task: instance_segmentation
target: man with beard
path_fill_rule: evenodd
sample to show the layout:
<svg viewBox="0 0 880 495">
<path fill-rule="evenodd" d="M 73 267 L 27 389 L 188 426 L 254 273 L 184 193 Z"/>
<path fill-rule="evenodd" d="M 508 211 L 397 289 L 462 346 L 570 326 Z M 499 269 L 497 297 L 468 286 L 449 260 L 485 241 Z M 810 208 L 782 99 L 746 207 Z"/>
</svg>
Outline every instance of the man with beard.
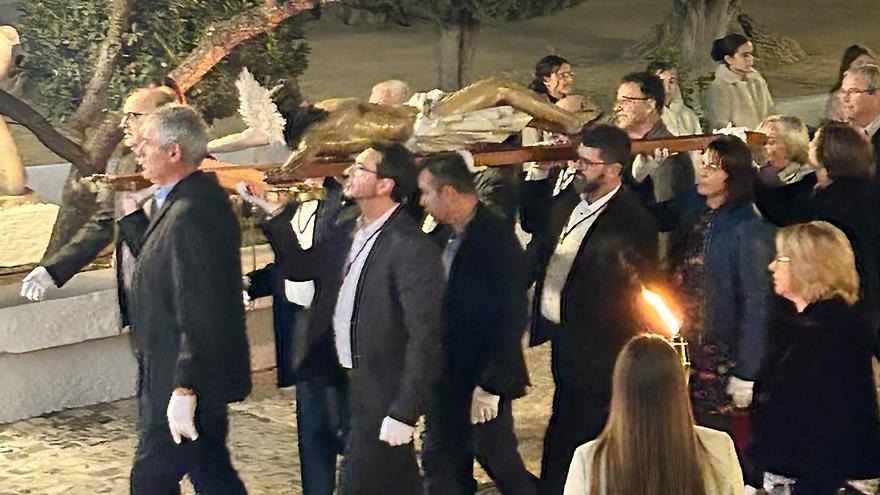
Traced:
<svg viewBox="0 0 880 495">
<path fill-rule="evenodd" d="M 578 446 L 595 438 L 604 426 L 610 399 L 612 371 L 617 354 L 631 336 L 640 330 L 637 306 L 641 283 L 647 279 L 656 266 L 658 228 L 653 218 L 633 192 L 623 185 L 621 175 L 631 160 L 631 141 L 624 130 L 608 125 L 598 125 L 586 131 L 576 146 L 578 158 L 575 164 L 577 174 L 573 184 L 578 194 L 559 195 L 553 203 L 548 227 L 540 229 L 529 245 L 529 251 L 537 265 L 537 277 L 530 342 L 535 346 L 549 340 L 552 344 L 552 366 L 555 389 L 552 414 L 545 438 L 541 473 L 541 494 L 562 494 L 573 453 Z"/>
<path fill-rule="evenodd" d="M 626 132 L 630 139 L 659 139 L 673 136 L 662 120 L 662 115 L 665 105 L 665 91 L 663 83 L 658 76 L 645 72 L 636 72 L 624 76 L 618 89 L 614 109 L 617 125 Z M 695 181 L 693 165 L 688 154 L 682 153 L 671 155 L 658 150 L 651 156 L 638 155 L 630 168 L 626 167 L 623 182 L 638 191 L 646 202 L 663 202 L 692 189 Z"/>
</svg>

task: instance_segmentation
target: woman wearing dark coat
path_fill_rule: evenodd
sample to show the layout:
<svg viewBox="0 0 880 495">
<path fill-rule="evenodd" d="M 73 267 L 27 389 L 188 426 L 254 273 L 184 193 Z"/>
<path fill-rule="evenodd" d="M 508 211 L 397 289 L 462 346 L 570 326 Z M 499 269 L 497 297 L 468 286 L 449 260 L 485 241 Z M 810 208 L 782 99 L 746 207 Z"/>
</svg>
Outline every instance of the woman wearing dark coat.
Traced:
<svg viewBox="0 0 880 495">
<path fill-rule="evenodd" d="M 776 236 L 776 257 L 769 267 L 773 274 L 775 292 L 794 304 L 793 316 L 776 322 L 773 343 L 759 381 L 754 440 L 749 453 L 765 471 L 764 487 L 769 494 L 830 495 L 847 485 L 854 487 L 880 477 L 880 425 L 872 367 L 873 331 L 870 317 L 858 306 L 859 280 L 850 243 L 841 230 L 823 220 L 782 228 Z"/>
<path fill-rule="evenodd" d="M 810 143 L 809 160 L 816 172 L 816 185 L 811 189 L 801 188 L 797 191 L 787 190 L 787 186 L 771 189 L 763 189 L 759 187 L 758 204 L 771 220 L 781 226 L 814 220 L 825 220 L 841 229 L 849 239 L 853 249 L 860 278 L 861 299 L 869 309 L 877 307 L 880 282 L 880 223 L 876 214 L 878 206 L 876 187 L 873 182 L 874 164 L 871 146 L 863 134 L 846 124 L 834 122 L 819 128 Z"/>
</svg>

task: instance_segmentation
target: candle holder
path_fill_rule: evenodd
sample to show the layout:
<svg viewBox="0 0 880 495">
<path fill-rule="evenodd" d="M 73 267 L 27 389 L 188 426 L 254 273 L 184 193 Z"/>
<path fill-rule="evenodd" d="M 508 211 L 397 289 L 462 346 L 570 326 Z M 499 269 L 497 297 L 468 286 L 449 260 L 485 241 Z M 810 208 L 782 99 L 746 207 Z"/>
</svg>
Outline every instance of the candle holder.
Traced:
<svg viewBox="0 0 880 495">
<path fill-rule="evenodd" d="M 678 354 L 681 365 L 686 371 L 690 369 L 691 364 L 689 352 L 689 345 L 686 339 L 685 339 L 679 334 L 674 334 L 669 340 L 669 342 L 676 352 Z"/>
</svg>

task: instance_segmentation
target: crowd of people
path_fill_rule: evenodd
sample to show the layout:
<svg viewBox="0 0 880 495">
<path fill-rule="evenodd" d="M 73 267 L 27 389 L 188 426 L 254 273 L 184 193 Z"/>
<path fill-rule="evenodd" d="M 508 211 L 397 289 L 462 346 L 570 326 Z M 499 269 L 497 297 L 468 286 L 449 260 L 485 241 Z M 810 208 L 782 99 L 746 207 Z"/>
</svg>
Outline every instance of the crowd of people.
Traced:
<svg viewBox="0 0 880 495">
<path fill-rule="evenodd" d="M 502 493 L 559 495 L 736 495 L 762 489 L 771 495 L 875 494 L 880 484 L 880 421 L 872 363 L 878 354 L 880 279 L 880 181 L 880 61 L 867 47 L 848 48 L 822 126 L 809 130 L 796 115 L 775 115 L 768 85 L 754 67 L 753 43 L 736 33 L 715 41 L 710 53 L 719 64 L 700 118 L 682 99 L 674 64 L 656 62 L 619 80 L 611 123 L 594 122 L 598 110 L 588 97 L 571 94 L 574 73 L 568 61 L 554 54 L 539 61 L 528 89 L 490 79 L 427 104 L 429 112 L 402 109 L 410 96 L 405 83 L 391 80 L 375 86 L 368 102 L 320 103 L 303 128 L 285 133 L 298 161 L 327 148 L 359 152 L 344 177 L 323 179 L 324 199 L 275 205 L 240 185 L 238 193 L 253 206 L 275 255 L 274 263 L 241 277 L 240 234 L 227 193 L 197 165 L 210 151 L 261 143 L 255 132 L 209 144 L 200 115 L 164 86 L 137 90 L 126 99 L 121 127 L 145 178 L 155 184 L 148 192 L 109 198 L 71 244 L 25 277 L 21 294 L 36 301 L 66 281 L 115 238 L 123 324 L 130 326 L 139 367 L 139 439 L 131 476 L 132 494 L 173 494 L 186 473 L 200 493 L 245 493 L 226 448 L 227 404 L 248 396 L 250 382 L 242 297 L 273 296 L 278 386 L 295 386 L 299 456 L 304 494 L 474 494 L 473 460 L 481 464 Z M 524 144 L 569 143 L 576 154 L 574 161 L 519 164 L 474 171 L 468 152 L 440 151 L 415 155 L 407 146 L 415 135 L 452 143 L 430 128 L 454 132 L 462 114 L 511 105 L 491 116 L 532 124 L 503 128 Z M 528 471 L 518 450 L 512 407 L 530 385 L 522 346 L 549 343 L 555 388 L 539 478 Z M 731 125 L 764 132 L 767 142 L 754 150 L 736 136 L 720 136 L 702 153 L 633 153 L 632 140 L 694 134 Z M 693 361 L 687 370 L 640 300 L 642 287 L 662 287 L 677 307 Z M 413 440 L 421 417 L 425 425 L 419 453 Z M 391 138 L 367 142 L 376 125 Z M 736 419 L 751 415 L 749 432 Z"/>
</svg>

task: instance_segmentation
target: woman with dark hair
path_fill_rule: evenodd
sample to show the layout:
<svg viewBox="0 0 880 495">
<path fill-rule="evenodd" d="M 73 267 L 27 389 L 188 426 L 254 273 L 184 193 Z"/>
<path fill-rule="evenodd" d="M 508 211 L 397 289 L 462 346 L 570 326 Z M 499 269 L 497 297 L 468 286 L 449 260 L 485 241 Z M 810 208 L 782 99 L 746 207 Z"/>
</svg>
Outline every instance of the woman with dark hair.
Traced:
<svg viewBox="0 0 880 495">
<path fill-rule="evenodd" d="M 754 440 L 749 449 L 751 455 L 764 470 L 764 489 L 771 495 L 833 495 L 846 486 L 846 494 L 875 494 L 880 475 L 880 426 L 872 365 L 874 326 L 870 317 L 856 303 L 859 297 L 859 282 L 853 251 L 847 238 L 842 231 L 823 220 L 782 228 L 776 236 L 776 257 L 769 267 L 773 274 L 775 292 L 792 303 L 796 312 L 793 318 L 775 322 L 775 333 L 766 364 L 759 379 Z"/>
<path fill-rule="evenodd" d="M 809 161 L 815 172 L 817 184 L 813 189 L 800 191 L 797 195 L 786 194 L 785 188 L 767 189 L 761 191 L 760 208 L 779 225 L 787 225 L 814 220 L 826 220 L 841 229 L 849 238 L 855 252 L 857 267 L 862 280 L 862 298 L 871 305 L 876 301 L 880 279 L 877 263 L 880 255 L 880 231 L 875 213 L 878 207 L 876 189 L 872 180 L 875 168 L 871 145 L 864 134 L 852 127 L 840 122 L 829 122 L 818 129 L 809 145 Z"/>
<path fill-rule="evenodd" d="M 574 77 L 571 66 L 567 60 L 557 55 L 549 55 L 542 58 L 536 65 L 532 82 L 528 85 L 528 89 L 530 89 L 536 93 L 545 95 L 552 104 L 564 98 L 570 93 Z"/>
<path fill-rule="evenodd" d="M 855 44 L 848 47 L 843 54 L 837 80 L 830 91 L 830 95 L 826 109 L 826 120 L 831 121 L 844 121 L 845 117 L 842 113 L 842 107 L 843 103 L 839 92 L 846 72 L 851 69 L 857 68 L 869 64 L 877 64 L 880 60 L 876 53 L 869 48 L 858 44 Z"/>
<path fill-rule="evenodd" d="M 763 119 L 773 112 L 774 103 L 766 82 L 759 72 L 753 68 L 754 60 L 752 42 L 742 35 L 731 34 L 714 41 L 710 55 L 719 65 L 715 72 L 715 77 L 708 87 L 708 97 L 706 103 L 706 117 L 709 129 L 719 129 L 731 124 L 736 127 L 746 127 L 750 129 L 756 129 Z"/>
<path fill-rule="evenodd" d="M 621 351 L 614 367 L 610 415 L 603 431 L 597 439 L 581 446 L 575 451 L 564 490 L 564 495 L 742 495 L 744 488 L 741 473 L 733 443 L 726 433 L 695 425 L 687 397 L 686 379 L 675 350 L 661 337 L 654 335 L 642 335 L 633 338 Z"/>
<path fill-rule="evenodd" d="M 692 369 L 690 389 L 695 415 L 699 424 L 729 431 L 735 398 L 737 407 L 746 407 L 751 401 L 751 389 L 763 359 L 770 300 L 770 276 L 763 266 L 771 260 L 774 228 L 760 217 L 753 203 L 756 171 L 752 164 L 752 155 L 744 142 L 733 136 L 724 136 L 711 143 L 698 170 L 696 190 L 667 211 L 661 221 L 674 229 L 670 241 L 669 258 L 672 278 L 684 316 L 682 333 L 692 344 Z"/>
</svg>

